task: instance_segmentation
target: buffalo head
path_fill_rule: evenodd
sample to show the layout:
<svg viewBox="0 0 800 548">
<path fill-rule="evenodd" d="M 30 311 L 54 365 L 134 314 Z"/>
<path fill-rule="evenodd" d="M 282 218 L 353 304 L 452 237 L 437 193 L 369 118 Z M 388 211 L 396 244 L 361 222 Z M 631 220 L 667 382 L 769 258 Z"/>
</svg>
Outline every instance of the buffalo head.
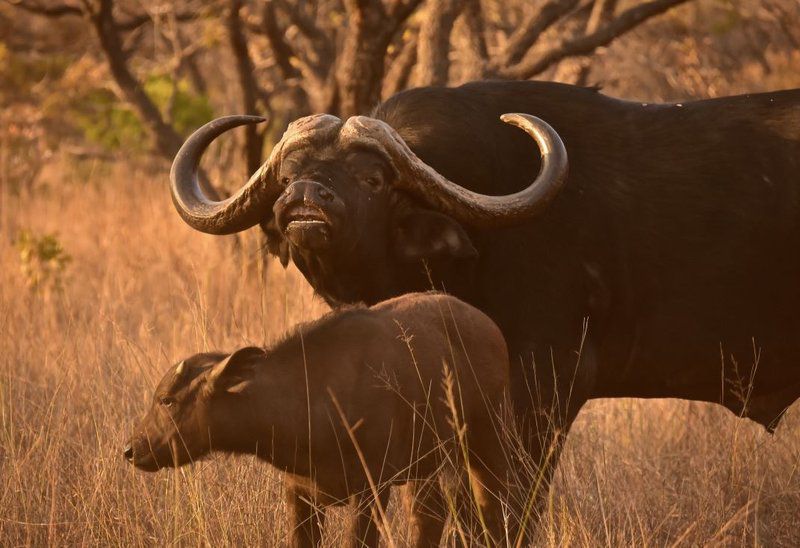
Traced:
<svg viewBox="0 0 800 548">
<path fill-rule="evenodd" d="M 203 459 L 213 448 L 232 450 L 238 446 L 234 440 L 244 439 L 241 434 L 249 426 L 238 411 L 238 394 L 245 389 L 254 368 L 264 355 L 264 350 L 248 346 L 229 355 L 220 353 L 200 353 L 187 358 L 168 370 L 156 388 L 150 408 L 135 428 L 133 434 L 124 450 L 124 458 L 141 470 L 153 472 L 161 468 L 182 466 Z"/>
<path fill-rule="evenodd" d="M 268 235 L 269 250 L 286 264 L 290 256 L 319 293 L 331 301 L 377 300 L 413 289 L 424 289 L 416 283 L 394 281 L 403 264 L 471 259 L 478 254 L 463 227 L 486 228 L 515 225 L 536 215 L 555 196 L 567 178 L 567 154 L 559 135 L 544 121 L 526 114 L 505 114 L 500 119 L 522 129 L 538 143 L 542 157 L 540 173 L 527 188 L 508 196 L 491 196 L 475 193 L 447 179 L 420 159 L 393 128 L 381 120 L 357 115 L 345 121 L 331 115 L 312 115 L 293 122 L 267 160 L 242 188 L 225 201 L 215 202 L 205 197 L 197 180 L 197 168 L 203 151 L 216 137 L 235 126 L 262 121 L 258 116 L 229 116 L 212 121 L 195 132 L 182 147 L 174 161 L 171 173 L 172 197 L 177 210 L 191 227 L 212 234 L 230 234 L 260 224 Z M 357 290 L 344 287 L 359 269 L 385 270 L 375 277 L 382 287 L 369 288 L 369 283 L 357 282 Z"/>
</svg>

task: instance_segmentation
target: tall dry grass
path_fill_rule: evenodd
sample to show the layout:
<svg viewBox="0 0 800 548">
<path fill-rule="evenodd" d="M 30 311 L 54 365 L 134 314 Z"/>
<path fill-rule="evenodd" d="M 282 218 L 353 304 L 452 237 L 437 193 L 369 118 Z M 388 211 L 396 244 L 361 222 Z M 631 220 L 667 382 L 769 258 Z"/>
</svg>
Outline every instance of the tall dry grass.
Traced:
<svg viewBox="0 0 800 548">
<path fill-rule="evenodd" d="M 163 181 L 129 169 L 97 168 L 35 190 L 31 195 L 13 196 L 3 188 L 0 236 L 0 545 L 284 545 L 287 538 L 280 474 L 252 458 L 213 458 L 192 467 L 149 475 L 134 470 L 120 455 L 131 425 L 149 403 L 152 387 L 169 363 L 197 351 L 266 343 L 294 324 L 325 311 L 296 272 L 271 264 L 265 281 L 258 273 L 256 254 L 228 239 L 205 236 L 186 228 L 173 211 Z M 714 406 L 678 401 L 605 400 L 592 402 L 580 413 L 566 444 L 536 543 L 549 546 L 698 545 L 800 546 L 800 406 L 794 405 L 774 436 Z M 56 233 L 71 259 L 64 270 L 61 288 L 28 289 L 15 240 L 24 228 L 36 234 Z M 387 511 L 401 546 L 407 521 L 394 498 Z M 327 536 L 329 546 L 341 543 L 347 512 L 336 512 Z"/>
</svg>

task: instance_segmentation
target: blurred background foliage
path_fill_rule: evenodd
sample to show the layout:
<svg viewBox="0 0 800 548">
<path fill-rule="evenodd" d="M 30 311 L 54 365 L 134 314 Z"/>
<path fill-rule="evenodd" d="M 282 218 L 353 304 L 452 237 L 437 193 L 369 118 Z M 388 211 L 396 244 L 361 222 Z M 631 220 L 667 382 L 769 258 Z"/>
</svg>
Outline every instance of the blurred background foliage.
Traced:
<svg viewBox="0 0 800 548">
<path fill-rule="evenodd" d="M 29 289 L 40 291 L 60 290 L 63 282 L 62 278 L 71 259 L 64 249 L 56 234 L 48 234 L 38 235 L 29 230 L 22 230 L 19 235 L 16 243 L 20 259 L 21 270 Z"/>
<path fill-rule="evenodd" d="M 396 0 L 295 2 L 291 0 L 176 0 L 0 0 L 0 166 L 4 185 L 16 191 L 63 167 L 60 162 L 137 161 L 161 172 L 187 134 L 216 115 L 245 112 L 268 116 L 267 128 L 244 131 L 217 147 L 211 170 L 252 171 L 293 118 L 320 110 L 342 115 L 368 111 L 379 100 L 401 89 L 428 84 L 457 84 L 484 77 L 523 77 L 602 86 L 606 94 L 642 101 L 678 101 L 800 86 L 800 3 L 795 0 L 519 0 Z M 652 10 L 633 25 L 618 25 L 645 8 Z M 610 39 L 592 40 L 606 31 Z M 535 64 L 555 54 L 555 61 Z M 575 48 L 584 39 L 590 47 Z"/>
<path fill-rule="evenodd" d="M 146 151 L 147 135 L 146 130 L 134 110 L 124 101 L 119 100 L 111 88 L 103 87 L 91 87 L 71 98 L 63 111 L 67 121 L 80 131 L 80 136 L 89 143 L 99 145 L 105 152 L 113 152 L 121 150 L 140 153 Z M 192 131 L 213 118 L 213 109 L 207 96 L 193 91 L 185 79 L 176 80 L 165 74 L 147 76 L 144 80 L 144 91 L 165 118 L 170 120 L 178 133 L 185 137 Z M 58 104 L 60 100 L 54 99 L 53 103 Z"/>
</svg>

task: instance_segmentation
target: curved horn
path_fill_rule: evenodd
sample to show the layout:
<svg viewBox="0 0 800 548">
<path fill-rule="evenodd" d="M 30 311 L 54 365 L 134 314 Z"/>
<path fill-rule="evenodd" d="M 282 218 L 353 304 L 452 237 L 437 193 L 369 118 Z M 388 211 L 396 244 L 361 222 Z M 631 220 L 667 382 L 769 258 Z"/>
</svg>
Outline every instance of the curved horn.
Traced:
<svg viewBox="0 0 800 548">
<path fill-rule="evenodd" d="M 257 116 L 234 115 L 216 119 L 206 124 L 194 132 L 181 147 L 173 161 L 170 174 L 171 190 L 173 202 L 178 212 L 187 224 L 197 230 L 212 234 L 228 234 L 244 230 L 258 223 L 265 212 L 271 209 L 264 187 L 261 183 L 264 166 L 255 172 L 245 186 L 228 199 L 221 201 L 213 201 L 204 194 L 198 179 L 198 166 L 203 153 L 215 138 L 225 132 L 238 126 L 264 122 L 264 118 Z"/>
<path fill-rule="evenodd" d="M 303 145 L 316 138 L 325 138 L 341 125 L 341 119 L 330 115 L 314 115 L 301 118 L 290 124 L 279 143 L 275 145 L 268 160 L 251 176 L 248 182 L 229 198 L 219 202 L 208 199 L 204 194 L 197 178 L 198 165 L 202 154 L 214 139 L 226 131 L 242 125 L 264 122 L 264 118 L 256 116 L 234 115 L 213 120 L 194 132 L 185 142 L 174 159 L 170 174 L 172 198 L 176 209 L 187 224 L 199 231 L 214 234 L 230 234 L 250 228 L 272 213 L 272 206 L 282 190 L 274 181 L 281 156 L 294 147 Z"/>
<path fill-rule="evenodd" d="M 550 125 L 538 118 L 528 114 L 514 113 L 501 115 L 501 120 L 521 128 L 535 140 L 541 152 L 542 161 L 538 176 L 528 187 L 514 194 L 503 196 L 492 196 L 475 193 L 448 180 L 414 154 L 395 130 L 382 121 L 365 117 L 352 117 L 342 130 L 343 138 L 382 150 L 398 171 L 398 186 L 414 193 L 430 205 L 464 223 L 485 228 L 513 225 L 538 214 L 560 190 L 566 180 L 568 169 L 567 152 L 559 135 Z"/>
</svg>

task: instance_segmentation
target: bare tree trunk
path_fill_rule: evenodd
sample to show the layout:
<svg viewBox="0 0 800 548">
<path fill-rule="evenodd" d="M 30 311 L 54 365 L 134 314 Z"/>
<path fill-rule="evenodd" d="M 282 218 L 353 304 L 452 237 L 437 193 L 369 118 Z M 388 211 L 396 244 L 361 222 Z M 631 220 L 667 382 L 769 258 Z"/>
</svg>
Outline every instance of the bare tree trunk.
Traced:
<svg viewBox="0 0 800 548">
<path fill-rule="evenodd" d="M 380 85 L 383 79 L 384 58 L 388 42 L 382 27 L 386 22 L 386 15 L 381 0 L 347 0 L 345 4 L 349 14 L 349 25 L 336 73 L 338 88 L 338 110 L 340 115 L 345 117 L 367 113 L 371 107 L 379 102 L 380 94 Z"/>
<path fill-rule="evenodd" d="M 271 109 L 273 115 L 268 122 L 268 126 L 265 130 L 265 136 L 274 134 L 279 126 L 283 126 L 298 116 L 310 112 L 309 96 L 303 88 L 297 82 L 302 76 L 301 71 L 290 61 L 297 58 L 297 53 L 286 39 L 284 30 L 280 27 L 275 2 L 271 0 L 266 0 L 263 5 L 261 20 L 261 29 L 266 38 L 278 69 L 278 73 L 282 81 L 277 84 L 278 89 L 286 88 L 285 99 L 291 106 L 284 105 L 279 114 Z M 287 86 L 285 85 L 287 80 L 294 80 Z"/>
<path fill-rule="evenodd" d="M 421 0 L 394 1 L 387 10 L 381 0 L 345 0 L 345 5 L 348 15 L 348 27 L 341 54 L 337 60 L 336 75 L 337 101 L 333 106 L 340 116 L 346 117 L 358 114 L 365 114 L 379 102 L 382 82 L 384 75 L 386 50 L 395 34 L 419 4 Z"/>
<path fill-rule="evenodd" d="M 257 105 L 259 94 L 258 84 L 255 79 L 255 68 L 248 50 L 247 39 L 244 33 L 240 13 L 242 6 L 242 0 L 233 0 L 227 18 L 227 25 L 228 35 L 237 65 L 237 73 L 242 95 L 242 106 L 245 114 L 255 115 L 260 114 Z M 255 124 L 247 124 L 245 128 L 245 146 L 244 154 L 248 173 L 254 173 L 261 165 L 264 135 Z"/>
<path fill-rule="evenodd" d="M 486 72 L 489 55 L 486 41 L 484 19 L 480 0 L 468 0 L 463 12 L 463 19 L 467 48 L 474 59 L 465 75 L 467 79 L 471 80 L 483 78 Z"/>
<path fill-rule="evenodd" d="M 441 86 L 447 84 L 449 68 L 450 38 L 454 23 L 464 4 L 462 0 L 440 0 L 430 3 L 420 30 L 417 59 L 416 83 L 423 86 Z"/>
</svg>

